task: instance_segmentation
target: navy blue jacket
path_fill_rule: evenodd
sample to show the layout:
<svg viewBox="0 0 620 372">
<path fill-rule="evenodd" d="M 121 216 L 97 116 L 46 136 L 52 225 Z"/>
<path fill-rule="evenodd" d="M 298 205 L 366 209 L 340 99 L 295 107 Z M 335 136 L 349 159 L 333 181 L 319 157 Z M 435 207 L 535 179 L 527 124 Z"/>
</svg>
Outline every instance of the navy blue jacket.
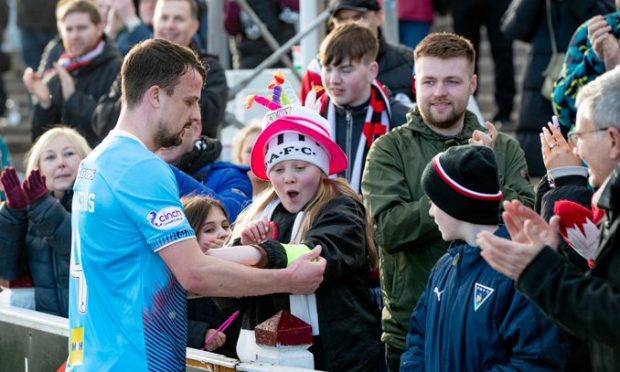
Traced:
<svg viewBox="0 0 620 372">
<path fill-rule="evenodd" d="M 512 280 L 492 269 L 480 255 L 480 249 L 469 245 L 462 241 L 456 241 L 434 267 L 426 289 L 412 314 L 406 352 L 401 356 L 401 371 L 487 371 L 491 370 L 550 371 L 559 371 L 564 369 L 569 347 L 567 336 L 541 313 L 538 308 L 517 291 Z M 495 234 L 508 238 L 506 229 L 502 227 Z"/>
<path fill-rule="evenodd" d="M 59 200 L 50 195 L 23 209 L 8 208 L 6 203 L 0 204 L 0 278 L 11 280 L 17 279 L 29 272 L 32 276 L 35 287 L 35 310 L 63 317 L 68 317 L 68 303 L 71 239 L 71 203 L 73 192 L 69 191 Z"/>
<path fill-rule="evenodd" d="M 235 221 L 238 215 L 252 200 L 252 185 L 247 174 L 249 167 L 226 162 L 218 162 L 208 164 L 190 176 L 177 168 L 173 166 L 171 166 L 179 187 L 181 197 L 196 194 L 210 196 L 222 203 L 229 215 L 231 223 Z"/>
</svg>

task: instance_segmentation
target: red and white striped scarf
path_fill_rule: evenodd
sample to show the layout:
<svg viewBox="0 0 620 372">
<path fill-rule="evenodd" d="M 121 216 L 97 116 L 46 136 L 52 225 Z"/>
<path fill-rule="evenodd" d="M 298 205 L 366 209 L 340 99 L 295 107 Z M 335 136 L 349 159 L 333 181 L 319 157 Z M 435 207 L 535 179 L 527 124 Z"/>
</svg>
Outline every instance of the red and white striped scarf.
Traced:
<svg viewBox="0 0 620 372">
<path fill-rule="evenodd" d="M 84 67 L 90 64 L 97 56 L 101 55 L 105 47 L 105 41 L 102 39 L 100 39 L 94 48 L 89 52 L 80 56 L 73 56 L 67 53 L 63 53 L 58 60 L 58 64 L 62 67 L 68 72 L 72 72 L 73 71 Z"/>
<path fill-rule="evenodd" d="M 351 179 L 348 180 L 354 190 L 360 192 L 361 179 L 367 153 L 375 139 L 387 133 L 391 128 L 391 111 L 388 96 L 384 86 L 375 79 L 371 85 L 371 92 L 370 103 L 368 107 L 362 135 L 360 138 L 353 162 L 349 159 L 351 170 Z M 327 119 L 331 126 L 331 131 L 336 142 L 336 108 L 329 98 L 329 94 L 324 94 L 320 96 L 321 106 L 320 114 Z"/>
</svg>

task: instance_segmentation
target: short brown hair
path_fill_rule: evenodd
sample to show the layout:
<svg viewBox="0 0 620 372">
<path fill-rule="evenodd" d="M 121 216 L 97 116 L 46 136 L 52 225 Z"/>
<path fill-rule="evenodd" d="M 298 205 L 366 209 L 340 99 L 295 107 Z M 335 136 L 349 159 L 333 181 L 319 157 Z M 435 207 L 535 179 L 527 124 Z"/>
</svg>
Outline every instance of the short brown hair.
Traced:
<svg viewBox="0 0 620 372">
<path fill-rule="evenodd" d="M 372 62 L 376 60 L 379 46 L 377 38 L 369 28 L 353 23 L 348 23 L 337 27 L 328 34 L 321 44 L 320 49 L 320 61 L 323 66 L 332 65 L 339 65 L 347 59 L 351 62 Z"/>
<path fill-rule="evenodd" d="M 122 97 L 121 95 L 122 104 L 130 108 L 137 106 L 149 88 L 156 85 L 163 89 L 168 96 L 172 95 L 180 77 L 189 71 L 194 70 L 202 76 L 204 85 L 207 77 L 207 71 L 196 54 L 190 49 L 163 39 L 150 39 L 133 47 L 124 59 L 121 70 Z"/>
<path fill-rule="evenodd" d="M 56 19 L 60 22 L 64 21 L 66 17 L 70 14 L 75 13 L 87 13 L 89 16 L 92 23 L 96 25 L 100 24 L 102 20 L 101 15 L 94 1 L 92 0 L 62 0 L 57 3 L 56 8 Z"/>
<path fill-rule="evenodd" d="M 444 59 L 463 57 L 472 65 L 472 73 L 476 56 L 475 50 L 471 42 L 467 39 L 453 33 L 442 32 L 438 33 L 432 33 L 426 36 L 416 47 L 414 53 L 414 60 L 416 61 L 422 57 L 434 57 Z"/>
</svg>

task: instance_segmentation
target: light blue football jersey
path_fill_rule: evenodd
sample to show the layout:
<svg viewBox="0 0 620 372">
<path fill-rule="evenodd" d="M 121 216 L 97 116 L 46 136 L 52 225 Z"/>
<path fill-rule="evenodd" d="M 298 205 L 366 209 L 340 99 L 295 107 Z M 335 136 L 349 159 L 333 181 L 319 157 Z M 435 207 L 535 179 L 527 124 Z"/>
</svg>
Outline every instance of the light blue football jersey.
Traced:
<svg viewBox="0 0 620 372">
<path fill-rule="evenodd" d="M 75 371 L 185 371 L 186 341 L 186 293 L 157 252 L 184 239 L 194 238 L 194 233 L 184 214 L 175 178 L 168 165 L 152 153 L 135 137 L 126 132 L 114 131 L 81 163 L 74 188 L 72 208 L 72 239 L 69 317 L 70 330 L 68 370 Z"/>
</svg>

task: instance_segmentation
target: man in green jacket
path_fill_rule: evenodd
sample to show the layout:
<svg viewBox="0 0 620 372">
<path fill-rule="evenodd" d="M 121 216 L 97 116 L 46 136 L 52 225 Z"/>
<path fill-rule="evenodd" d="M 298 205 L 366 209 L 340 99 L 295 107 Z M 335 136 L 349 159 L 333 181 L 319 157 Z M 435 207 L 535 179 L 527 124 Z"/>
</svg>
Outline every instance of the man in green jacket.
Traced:
<svg viewBox="0 0 620 372">
<path fill-rule="evenodd" d="M 495 130 L 490 122 L 483 128 L 474 115 L 466 110 L 468 100 L 477 87 L 477 77 L 474 73 L 475 52 L 471 43 L 465 38 L 449 33 L 435 33 L 428 36 L 419 44 L 414 53 L 416 71 L 415 82 L 417 107 L 409 111 L 407 124 L 397 128 L 376 140 L 368 155 L 362 182 L 362 192 L 376 224 L 375 237 L 380 249 L 381 279 L 385 305 L 382 316 L 382 340 L 386 345 L 386 359 L 389 371 L 398 371 L 400 356 L 404 350 L 410 315 L 427 283 L 430 271 L 438 258 L 445 253 L 449 243 L 443 241 L 435 223 L 429 214 L 430 202 L 421 187 L 420 178 L 427 163 L 438 153 L 452 146 L 469 143 L 487 146 L 493 149 L 496 155 L 502 190 L 505 200 L 518 199 L 527 205 L 533 205 L 534 193 L 529 181 L 524 153 L 516 140 Z"/>
</svg>

